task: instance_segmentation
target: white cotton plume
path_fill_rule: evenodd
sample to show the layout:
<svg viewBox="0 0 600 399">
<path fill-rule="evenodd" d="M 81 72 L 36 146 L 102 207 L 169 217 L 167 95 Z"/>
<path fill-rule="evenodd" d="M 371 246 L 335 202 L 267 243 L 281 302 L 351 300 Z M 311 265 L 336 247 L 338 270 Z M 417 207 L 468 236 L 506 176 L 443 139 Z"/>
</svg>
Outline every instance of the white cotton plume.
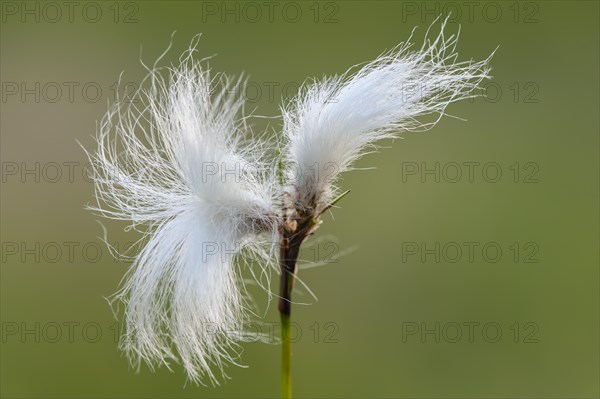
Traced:
<svg viewBox="0 0 600 399">
<path fill-rule="evenodd" d="M 239 264 L 253 257 L 258 258 L 259 274 L 250 268 L 260 285 L 270 266 L 277 268 L 276 244 L 281 244 L 282 253 L 298 252 L 303 240 L 315 232 L 323 211 L 331 205 L 339 174 L 349 169 L 352 163 L 379 140 L 396 136 L 399 132 L 428 130 L 444 115 L 447 105 L 470 96 L 484 78 L 489 78 L 489 57 L 482 61 L 456 62 L 458 35 L 444 36 L 445 21 L 438 36 L 415 51 L 407 41 L 358 70 L 303 86 L 298 96 L 282 111 L 285 146 L 280 149 L 277 142 L 262 142 L 251 136 L 243 111 L 244 80 L 231 80 L 223 75 L 210 76 L 206 61 L 194 59 L 195 41 L 176 66 L 157 68 L 155 64 L 134 95 L 118 99 L 98 126 L 96 151 L 89 153 L 98 202 L 89 208 L 106 217 L 131 222 L 131 227 L 142 233 L 141 248 L 114 300 L 125 303 L 126 332 L 121 345 L 137 368 L 144 362 L 152 367 L 180 362 L 192 381 L 218 383 L 229 363 L 237 363 L 240 341 L 250 337 L 243 332 L 252 310 L 240 275 Z M 295 258 L 283 258 L 285 271 L 295 273 Z M 268 154 L 281 153 L 282 160 L 265 159 Z"/>
<path fill-rule="evenodd" d="M 194 44 L 184 55 L 179 65 L 161 69 L 153 67 L 138 92 L 132 97 L 119 99 L 100 124 L 97 138 L 98 150 L 90 155 L 96 186 L 97 205 L 90 208 L 109 218 L 131 221 L 133 227 L 144 232 L 143 247 L 134 260 L 123 287 L 114 298 L 125 303 L 126 333 L 121 345 L 137 367 L 143 360 L 151 366 L 168 365 L 170 359 L 181 363 L 192 381 L 217 383 L 228 363 L 235 362 L 238 342 L 249 312 L 238 270 L 240 252 L 248 250 L 261 254 L 263 241 L 271 241 L 276 231 L 275 217 L 277 186 L 262 159 L 262 144 L 245 140 L 245 119 L 241 116 L 243 81 L 233 82 L 223 76 L 211 77 L 204 61 L 194 60 Z M 260 266 L 267 267 L 269 257 Z"/>
<path fill-rule="evenodd" d="M 444 113 L 447 105 L 470 96 L 482 80 L 489 77 L 489 57 L 482 61 L 457 62 L 456 47 L 459 35 L 444 36 L 445 21 L 438 36 L 432 41 L 427 34 L 423 46 L 416 51 L 411 49 L 410 40 L 385 53 L 353 74 L 349 71 L 343 75 L 304 85 L 295 99 L 283 111 L 284 133 L 289 143 L 284 152 L 288 166 L 288 177 L 296 206 L 310 210 L 328 205 L 335 193 L 334 184 L 340 173 L 349 169 L 350 165 L 378 140 L 394 137 L 400 132 L 427 130 L 434 126 Z M 433 121 L 425 122 L 426 116 L 433 116 Z"/>
</svg>

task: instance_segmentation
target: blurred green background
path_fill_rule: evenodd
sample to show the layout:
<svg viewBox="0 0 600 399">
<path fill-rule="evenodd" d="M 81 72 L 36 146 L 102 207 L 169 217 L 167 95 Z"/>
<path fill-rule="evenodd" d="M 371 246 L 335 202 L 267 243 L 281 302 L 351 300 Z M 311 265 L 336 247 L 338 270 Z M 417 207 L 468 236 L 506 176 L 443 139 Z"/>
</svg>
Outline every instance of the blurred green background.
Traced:
<svg viewBox="0 0 600 399">
<path fill-rule="evenodd" d="M 304 78 L 344 72 L 350 66 L 369 60 L 407 38 L 414 26 L 417 45 L 436 15 L 453 12 L 449 30 L 461 29 L 459 60 L 484 58 L 499 46 L 492 63 L 494 79 L 486 85 L 488 97 L 452 105 L 448 111 L 469 121 L 447 118 L 427 134 L 406 134 L 376 155 L 365 156 L 357 166 L 376 168 L 345 174 L 342 186 L 354 190 L 328 218 L 302 255 L 306 262 L 322 260 L 326 265 L 301 271 L 300 277 L 320 299 L 309 306 L 295 306 L 293 317 L 301 331 L 292 357 L 296 397 L 512 398 L 590 398 L 599 396 L 598 152 L 599 114 L 599 9 L 597 1 L 500 2 L 403 2 L 399 1 L 263 2 L 136 1 L 132 2 L 1 2 L 1 241 L 1 397 L 112 398 L 215 397 L 276 397 L 279 393 L 279 346 L 256 343 L 245 344 L 241 362 L 249 368 L 230 367 L 231 380 L 216 388 L 186 384 L 183 369 L 133 372 L 114 343 L 118 326 L 104 298 L 116 290 L 128 263 L 113 260 L 98 238 L 103 233 L 94 216 L 82 208 L 93 199 L 93 187 L 85 177 L 85 157 L 76 140 L 91 149 L 95 126 L 114 97 L 119 74 L 124 71 L 123 83 L 139 81 L 145 72 L 138 59 L 151 63 L 167 48 L 172 31 L 178 31 L 164 63 L 175 62 L 195 34 L 202 32 L 199 56 L 218 55 L 211 60 L 213 70 L 249 75 L 248 109 L 276 118 L 282 98 L 289 98 Z M 137 238 L 117 223 L 106 222 L 110 241 L 122 247 Z M 268 321 L 277 321 L 276 307 L 257 289 L 256 298 Z M 279 129 L 279 119 L 256 119 L 255 129 Z M 298 293 L 298 301 L 313 302 L 309 295 Z"/>
</svg>

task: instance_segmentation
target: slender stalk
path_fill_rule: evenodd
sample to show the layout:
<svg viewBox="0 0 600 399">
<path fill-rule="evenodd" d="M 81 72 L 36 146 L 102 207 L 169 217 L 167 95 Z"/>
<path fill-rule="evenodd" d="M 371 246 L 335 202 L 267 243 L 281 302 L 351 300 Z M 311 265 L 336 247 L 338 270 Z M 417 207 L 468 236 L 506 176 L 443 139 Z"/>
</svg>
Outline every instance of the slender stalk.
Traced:
<svg viewBox="0 0 600 399">
<path fill-rule="evenodd" d="M 287 399 L 292 398 L 291 352 L 290 326 L 291 312 L 291 295 L 294 283 L 296 264 L 298 253 L 299 244 L 293 248 L 289 245 L 290 241 L 285 237 L 282 241 L 280 259 L 281 272 L 279 308 L 281 324 L 282 352 L 281 375 L 281 394 L 282 398 Z"/>
<path fill-rule="evenodd" d="M 281 398 L 292 398 L 292 386 L 291 363 L 291 347 L 289 327 L 290 325 L 290 316 L 280 312 L 281 324 L 282 346 L 281 380 Z"/>
<path fill-rule="evenodd" d="M 298 210 L 290 200 L 288 193 L 284 197 L 284 218 L 280 230 L 280 284 L 279 307 L 281 322 L 282 352 L 282 374 L 281 378 L 282 384 L 282 398 L 288 399 L 292 397 L 291 356 L 291 345 L 290 328 L 292 297 L 292 293 L 297 269 L 296 265 L 301 245 L 306 238 L 314 232 L 319 225 L 319 214 L 313 210 L 305 211 Z"/>
<path fill-rule="evenodd" d="M 282 353 L 282 371 L 281 380 L 282 384 L 281 388 L 282 398 L 292 398 L 291 354 L 290 322 L 291 316 L 292 294 L 296 271 L 296 265 L 301 245 L 308 234 L 310 230 L 310 219 L 305 219 L 301 223 L 286 221 L 283 225 L 281 230 L 280 255 L 280 285 L 279 308 L 281 323 Z"/>
</svg>

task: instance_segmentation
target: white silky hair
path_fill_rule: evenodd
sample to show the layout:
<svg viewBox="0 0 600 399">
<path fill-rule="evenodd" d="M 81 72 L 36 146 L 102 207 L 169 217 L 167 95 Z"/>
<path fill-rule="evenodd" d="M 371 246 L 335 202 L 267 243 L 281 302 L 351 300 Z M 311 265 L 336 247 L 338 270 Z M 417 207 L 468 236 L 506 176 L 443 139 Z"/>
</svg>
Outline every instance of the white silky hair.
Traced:
<svg viewBox="0 0 600 399">
<path fill-rule="evenodd" d="M 447 19 L 442 22 L 439 34 L 432 41 L 427 30 L 422 48 L 412 51 L 410 39 L 365 65 L 352 75 L 352 69 L 340 76 L 331 77 L 311 83 L 305 83 L 295 98 L 282 109 L 284 126 L 283 131 L 288 142 L 284 152 L 288 168 L 287 174 L 290 181 L 290 190 L 294 195 L 294 201 L 298 207 L 312 209 L 319 206 L 326 206 L 337 192 L 335 183 L 341 173 L 349 169 L 353 163 L 379 140 L 397 137 L 398 133 L 429 130 L 444 116 L 447 105 L 471 96 L 482 80 L 489 77 L 489 62 L 493 54 L 485 60 L 457 62 L 456 46 L 458 41 L 458 32 L 448 37 L 444 34 Z M 426 116 L 433 116 L 433 121 L 425 122 Z"/>
<path fill-rule="evenodd" d="M 152 67 L 135 95 L 117 99 L 98 127 L 96 152 L 88 153 L 93 169 L 97 202 L 89 208 L 108 218 L 131 221 L 131 227 L 142 232 L 142 246 L 113 301 L 125 303 L 126 331 L 120 345 L 137 368 L 144 362 L 153 367 L 180 362 L 193 382 L 218 384 L 228 364 L 237 364 L 245 324 L 253 314 L 239 268 L 255 259 L 260 272 L 249 269 L 262 287 L 271 267 L 277 268 L 276 249 L 283 212 L 283 190 L 290 193 L 296 208 L 312 208 L 329 203 L 336 191 L 336 178 L 378 140 L 395 137 L 398 132 L 426 130 L 434 125 L 449 104 L 469 96 L 489 73 L 488 59 L 478 62 L 456 62 L 457 35 L 444 37 L 444 22 L 439 35 L 433 40 L 426 39 L 423 47 L 412 52 L 407 41 L 358 70 L 303 86 L 298 96 L 283 109 L 283 142 L 258 140 L 249 130 L 243 110 L 244 81 L 211 74 L 206 61 L 194 58 L 197 37 L 177 65 L 165 68 Z M 282 183 L 276 165 L 282 160 L 286 167 Z M 437 118 L 428 124 L 419 118 L 433 114 Z M 284 159 L 273 159 L 279 151 Z"/>
<path fill-rule="evenodd" d="M 90 155 L 98 203 L 90 208 L 109 218 L 131 221 L 133 227 L 143 232 L 145 244 L 134 260 L 123 287 L 113 299 L 125 303 L 126 331 L 120 344 L 137 368 L 143 360 L 152 367 L 163 364 L 169 367 L 169 359 L 181 362 L 191 380 L 202 383 L 207 379 L 218 385 L 220 377 L 213 371 L 218 369 L 224 377 L 226 364 L 236 361 L 241 333 L 250 311 L 236 265 L 236 259 L 242 251 L 247 255 L 253 250 L 261 260 L 275 258 L 266 253 L 264 242 L 271 242 L 276 230 L 274 218 L 279 189 L 262 159 L 263 149 L 259 141 L 246 141 L 247 127 L 242 112 L 244 81 L 232 81 L 224 76 L 211 77 L 205 61 L 194 60 L 195 40 L 190 50 L 183 55 L 179 65 L 161 69 L 153 67 L 138 92 L 132 97 L 119 99 L 99 124 L 97 139 L 97 151 Z"/>
</svg>

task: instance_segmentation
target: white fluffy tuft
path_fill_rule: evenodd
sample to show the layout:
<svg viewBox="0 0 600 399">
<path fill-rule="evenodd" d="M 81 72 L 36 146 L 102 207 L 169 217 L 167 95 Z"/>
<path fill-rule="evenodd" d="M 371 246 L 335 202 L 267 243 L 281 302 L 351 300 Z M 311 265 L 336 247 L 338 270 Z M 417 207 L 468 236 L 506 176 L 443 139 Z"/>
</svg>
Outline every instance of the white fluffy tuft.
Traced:
<svg viewBox="0 0 600 399">
<path fill-rule="evenodd" d="M 428 38 L 429 30 L 423 45 L 419 50 L 411 51 L 410 40 L 400 45 L 364 66 L 355 75 L 348 71 L 344 75 L 330 78 L 304 86 L 297 97 L 283 111 L 284 133 L 288 140 L 288 146 L 284 152 L 287 156 L 289 175 L 293 181 L 290 191 L 295 193 L 294 201 L 301 209 L 327 205 L 335 193 L 334 184 L 340 173 L 349 169 L 350 165 L 378 140 L 394 137 L 400 132 L 428 130 L 438 122 L 448 105 L 470 96 L 482 80 L 489 77 L 489 57 L 482 61 L 456 62 L 458 34 L 445 37 L 444 30 L 447 20 L 442 23 L 440 33 L 433 41 Z M 421 118 L 430 115 L 435 117 L 433 121 L 425 122 Z"/>
<path fill-rule="evenodd" d="M 195 41 L 190 50 L 182 56 L 180 65 L 162 69 L 152 68 L 141 89 L 132 98 L 120 99 L 102 120 L 97 137 L 98 150 L 90 156 L 93 167 L 98 204 L 91 208 L 106 217 L 131 221 L 133 226 L 143 231 L 146 244 L 135 259 L 124 285 L 114 298 L 125 303 L 126 333 L 121 345 L 138 368 L 142 360 L 152 366 L 168 363 L 169 358 L 181 362 L 191 380 L 201 382 L 207 378 L 216 384 L 219 380 L 216 370 L 223 373 L 227 363 L 235 361 L 237 345 L 248 312 L 236 265 L 236 259 L 241 251 L 247 249 L 261 251 L 263 241 L 275 234 L 276 195 L 280 191 L 261 159 L 262 145 L 255 141 L 250 145 L 244 140 L 245 120 L 241 116 L 243 81 L 233 82 L 222 75 L 212 79 L 203 62 L 193 59 Z"/>
<path fill-rule="evenodd" d="M 121 345 L 135 365 L 168 366 L 170 359 L 181 363 L 192 381 L 218 383 L 228 363 L 235 363 L 250 311 L 237 265 L 247 255 L 259 257 L 260 273 L 252 272 L 261 286 L 269 266 L 276 266 L 275 244 L 279 242 L 280 229 L 294 233 L 298 226 L 309 236 L 320 223 L 320 214 L 330 203 L 336 191 L 335 184 L 340 173 L 349 169 L 352 163 L 379 140 L 396 136 L 399 132 L 428 130 L 444 115 L 447 106 L 470 95 L 489 74 L 488 60 L 456 62 L 457 35 L 444 37 L 445 21 L 438 36 L 414 52 L 407 41 L 356 71 L 304 86 L 297 98 L 283 112 L 285 146 L 280 152 L 276 141 L 268 143 L 247 137 L 249 130 L 242 115 L 244 82 L 219 75 L 211 77 L 205 62 L 194 59 L 195 40 L 178 65 L 166 68 L 151 67 L 139 90 L 130 98 L 119 99 L 100 123 L 97 138 L 98 150 L 88 154 L 93 167 L 97 204 L 89 207 L 105 217 L 128 221 L 143 234 L 143 247 L 135 259 L 122 288 L 113 298 L 125 303 L 126 333 Z M 283 160 L 264 160 L 265 153 L 283 153 Z M 284 177 L 271 163 L 281 161 L 285 164 Z M 426 116 L 434 116 L 433 121 L 424 122 Z M 283 195 L 282 184 L 289 195 Z"/>
</svg>

